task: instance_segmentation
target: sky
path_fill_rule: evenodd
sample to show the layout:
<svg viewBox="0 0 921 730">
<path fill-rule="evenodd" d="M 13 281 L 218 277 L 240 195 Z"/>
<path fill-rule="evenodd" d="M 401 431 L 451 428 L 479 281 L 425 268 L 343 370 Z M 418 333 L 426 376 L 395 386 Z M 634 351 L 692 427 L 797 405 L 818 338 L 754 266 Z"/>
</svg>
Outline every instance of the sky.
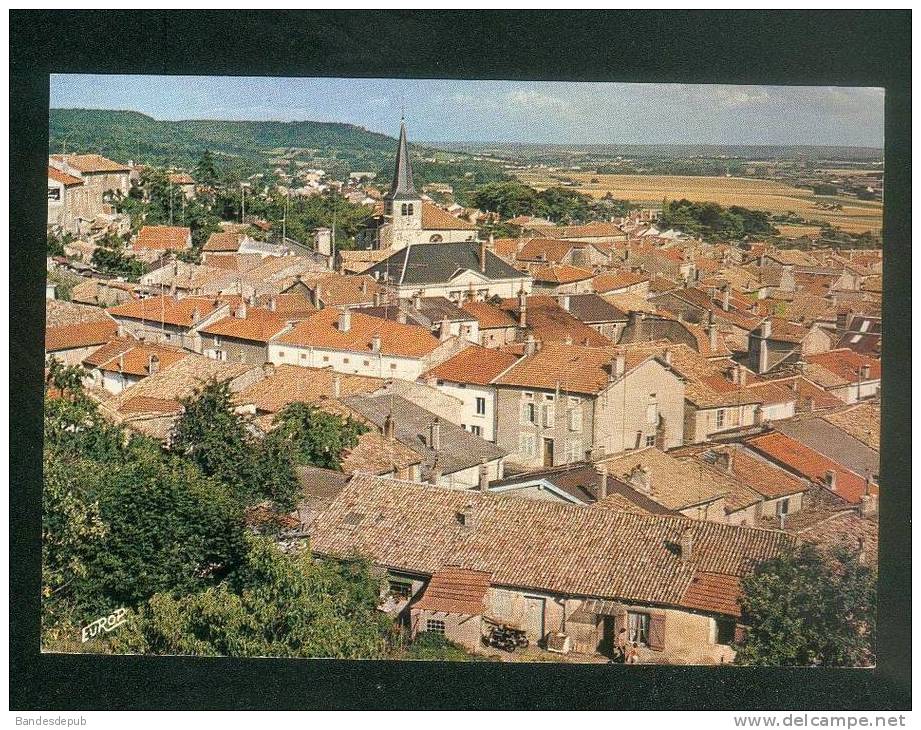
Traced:
<svg viewBox="0 0 921 730">
<path fill-rule="evenodd" d="M 402 108 L 413 140 L 429 142 L 507 142 L 577 144 L 724 144 L 882 146 L 884 90 L 877 88 L 496 81 L 370 79 L 87 75 L 51 75 L 51 108 L 132 109 L 162 120 L 201 119 L 298 121 L 305 120 L 346 122 L 395 136 Z"/>
</svg>

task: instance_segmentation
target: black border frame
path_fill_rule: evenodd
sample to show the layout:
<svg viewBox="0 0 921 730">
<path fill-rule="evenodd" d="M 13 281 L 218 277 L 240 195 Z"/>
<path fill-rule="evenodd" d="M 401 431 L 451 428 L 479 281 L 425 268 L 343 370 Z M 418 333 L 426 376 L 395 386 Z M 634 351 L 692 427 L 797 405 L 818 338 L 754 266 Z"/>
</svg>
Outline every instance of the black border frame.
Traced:
<svg viewBox="0 0 921 730">
<path fill-rule="evenodd" d="M 911 11 L 11 11 L 10 202 L 10 709 L 25 710 L 164 709 L 448 709 L 889 710 L 910 709 L 911 317 L 910 181 L 911 155 Z M 875 670 L 630 667 L 600 665 L 452 664 L 310 660 L 248 660 L 39 654 L 38 641 L 42 411 L 44 231 L 49 79 L 49 72 L 164 74 L 521 79 L 880 86 L 886 89 L 885 153 L 886 157 L 884 336 L 882 482 L 889 487 L 881 503 L 879 665 Z"/>
</svg>

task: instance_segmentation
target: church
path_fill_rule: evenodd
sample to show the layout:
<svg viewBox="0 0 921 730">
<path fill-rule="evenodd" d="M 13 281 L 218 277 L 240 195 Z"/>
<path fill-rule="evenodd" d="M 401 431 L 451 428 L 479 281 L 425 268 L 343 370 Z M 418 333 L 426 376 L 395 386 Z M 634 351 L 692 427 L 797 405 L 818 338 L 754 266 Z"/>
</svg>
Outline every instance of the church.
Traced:
<svg viewBox="0 0 921 730">
<path fill-rule="evenodd" d="M 479 240 L 477 227 L 469 222 L 456 218 L 432 203 L 423 200 L 414 185 L 405 121 L 401 119 L 400 133 L 393 180 L 390 188 L 384 197 L 383 214 L 374 217 L 372 224 L 358 236 L 359 246 L 378 250 L 397 251 L 410 245 L 426 243 L 453 243 Z"/>
</svg>

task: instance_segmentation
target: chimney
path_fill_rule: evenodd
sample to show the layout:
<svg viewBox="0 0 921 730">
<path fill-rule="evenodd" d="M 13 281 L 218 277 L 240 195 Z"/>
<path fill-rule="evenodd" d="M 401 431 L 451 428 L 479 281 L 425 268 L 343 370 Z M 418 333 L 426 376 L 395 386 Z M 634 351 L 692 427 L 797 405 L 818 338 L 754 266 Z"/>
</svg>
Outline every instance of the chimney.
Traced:
<svg viewBox="0 0 921 730">
<path fill-rule="evenodd" d="M 479 469 L 479 492 L 488 492 L 489 482 L 489 473 L 485 457 L 481 462 Z"/>
<path fill-rule="evenodd" d="M 193 323 L 198 321 L 201 317 L 201 312 L 199 308 L 197 307 L 196 306 L 193 310 L 191 317 L 191 320 Z"/>
<path fill-rule="evenodd" d="M 371 351 L 374 353 L 379 353 L 381 346 L 381 337 L 379 333 L 373 333 L 371 340 Z"/>
<path fill-rule="evenodd" d="M 865 518 L 873 515 L 878 512 L 878 496 L 867 493 L 861 497 L 859 509 L 860 516 Z"/>
<path fill-rule="evenodd" d="M 666 364 L 671 365 L 672 361 L 672 352 L 670 348 L 666 348 L 663 353 L 662 357 Z"/>
<path fill-rule="evenodd" d="M 830 490 L 835 491 L 837 490 L 836 477 L 837 476 L 835 471 L 831 469 L 825 471 L 825 484 Z"/>
<path fill-rule="evenodd" d="M 738 363 L 734 363 L 730 366 L 729 373 L 729 380 L 734 384 L 739 384 L 740 374 L 740 367 Z"/>
<path fill-rule="evenodd" d="M 403 324 L 407 324 L 407 313 L 403 309 L 398 307 L 396 315 L 396 319 L 397 323 Z"/>
<path fill-rule="evenodd" d="M 448 319 L 442 319 L 439 325 L 439 339 L 442 343 L 446 341 L 451 337 L 450 329 L 450 325 Z"/>
<path fill-rule="evenodd" d="M 680 539 L 680 554 L 681 560 L 687 562 L 693 559 L 694 534 L 692 528 L 688 527 L 682 532 Z"/>
<path fill-rule="evenodd" d="M 638 464 L 631 471 L 628 478 L 630 484 L 638 490 L 646 494 L 652 494 L 652 489 L 651 478 L 648 468 Z"/>
<path fill-rule="evenodd" d="M 519 326 L 523 328 L 527 326 L 527 298 L 523 289 L 519 293 L 518 299 L 519 321 Z"/>
<path fill-rule="evenodd" d="M 422 296 L 421 292 L 418 292 L 413 295 L 412 300 L 412 305 L 416 310 L 420 310 L 422 305 Z"/>
<path fill-rule="evenodd" d="M 778 517 L 779 521 L 779 529 L 784 531 L 788 514 L 784 512 L 781 512 Z"/>
<path fill-rule="evenodd" d="M 563 294 L 560 298 L 560 305 L 566 312 L 570 311 L 570 294 Z"/>
<path fill-rule="evenodd" d="M 728 473 L 732 472 L 733 455 L 731 449 L 725 449 L 727 450 L 720 451 L 716 453 L 716 458 L 715 465 L 722 471 Z"/>
<path fill-rule="evenodd" d="M 312 291 L 311 296 L 312 303 L 315 308 L 319 310 L 323 308 L 322 297 L 322 290 L 321 283 L 317 281 Z"/>
<path fill-rule="evenodd" d="M 431 473 L 429 477 L 429 483 L 437 486 L 442 476 L 443 470 L 438 464 L 436 458 L 436 462 L 433 466 Z"/>
<path fill-rule="evenodd" d="M 380 307 L 382 304 L 382 294 L 380 290 L 374 291 L 373 299 L 373 303 L 375 307 Z"/>
<path fill-rule="evenodd" d="M 256 307 L 257 303 L 257 299 L 256 295 L 255 290 L 251 291 L 250 295 L 248 299 L 249 305 L 253 307 Z"/>
<path fill-rule="evenodd" d="M 866 364 L 860 366 L 859 371 L 860 378 L 863 380 L 869 379 L 870 375 L 870 366 Z"/>
<path fill-rule="evenodd" d="M 716 350 L 718 344 L 717 337 L 717 327 L 712 310 L 709 314 L 709 318 L 707 326 L 708 340 L 709 347 L 712 352 Z"/>
<path fill-rule="evenodd" d="M 441 429 L 440 420 L 437 416 L 429 428 L 429 440 L 428 447 L 436 451 L 440 450 L 441 446 Z"/>
<path fill-rule="evenodd" d="M 351 314 L 349 308 L 345 307 L 339 314 L 338 323 L 338 330 L 341 332 L 349 332 L 351 328 Z"/>
<path fill-rule="evenodd" d="M 845 311 L 842 312 L 838 312 L 836 318 L 836 334 L 840 337 L 846 332 L 848 324 L 849 312 Z"/>
<path fill-rule="evenodd" d="M 526 356 L 531 356 L 535 354 L 537 350 L 536 346 L 536 342 L 532 334 L 528 334 L 526 339 L 524 351 Z"/>
<path fill-rule="evenodd" d="M 269 311 L 273 312 L 277 311 L 277 299 L 273 294 L 269 299 Z"/>
<path fill-rule="evenodd" d="M 395 423 L 391 412 L 384 419 L 383 434 L 387 440 L 393 441 L 395 437 Z"/>
<path fill-rule="evenodd" d="M 235 313 L 235 317 L 239 319 L 246 319 L 247 315 L 247 305 L 245 301 L 241 301 L 237 308 Z"/>
<path fill-rule="evenodd" d="M 598 498 L 597 496 L 598 501 L 605 499 L 608 494 L 607 488 L 608 486 L 608 465 L 603 463 L 599 465 L 598 471 L 599 481 Z"/>
<path fill-rule="evenodd" d="M 479 268 L 482 273 L 486 273 L 486 254 L 487 246 L 485 241 L 481 241 L 479 249 Z"/>
<path fill-rule="evenodd" d="M 334 373 L 332 380 L 332 396 L 337 399 L 340 397 L 341 389 L 341 377 L 338 373 Z"/>
<path fill-rule="evenodd" d="M 808 412 L 814 412 L 815 408 L 815 403 L 813 397 L 807 397 L 805 400 L 805 410 Z"/>
<path fill-rule="evenodd" d="M 493 232 L 490 232 L 488 239 L 489 248 L 493 250 L 495 249 L 495 237 Z"/>
<path fill-rule="evenodd" d="M 730 291 L 730 286 L 727 284 L 725 284 L 722 289 L 722 299 L 721 306 L 724 311 L 729 311 Z"/>
<path fill-rule="evenodd" d="M 857 560 L 858 564 L 862 565 L 866 565 L 867 559 L 866 553 L 865 542 L 862 537 L 857 537 Z"/>
<path fill-rule="evenodd" d="M 360 290 L 363 295 L 368 293 L 367 292 L 367 288 L 368 288 L 366 279 L 362 279 L 360 285 Z"/>
<path fill-rule="evenodd" d="M 156 374 L 160 368 L 160 357 L 156 354 L 151 354 L 148 359 L 148 364 L 147 368 L 150 375 Z"/>
<path fill-rule="evenodd" d="M 771 335 L 772 331 L 771 319 L 765 319 L 762 323 L 760 328 L 761 332 L 761 338 L 765 339 L 769 339 Z"/>
</svg>

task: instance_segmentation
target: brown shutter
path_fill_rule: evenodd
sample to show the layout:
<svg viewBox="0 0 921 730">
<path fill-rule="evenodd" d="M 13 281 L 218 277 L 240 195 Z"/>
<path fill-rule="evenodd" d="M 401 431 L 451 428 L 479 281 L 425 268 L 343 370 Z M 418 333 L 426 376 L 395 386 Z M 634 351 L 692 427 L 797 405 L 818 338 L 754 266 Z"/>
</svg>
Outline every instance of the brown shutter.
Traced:
<svg viewBox="0 0 921 730">
<path fill-rule="evenodd" d="M 665 646 L 665 624 L 666 614 L 662 613 L 652 613 L 650 617 L 648 641 L 649 648 L 658 651 L 664 650 Z"/>
<path fill-rule="evenodd" d="M 618 635 L 622 629 L 626 628 L 627 614 L 624 610 L 617 611 L 614 616 L 614 641 L 616 642 Z"/>
</svg>

